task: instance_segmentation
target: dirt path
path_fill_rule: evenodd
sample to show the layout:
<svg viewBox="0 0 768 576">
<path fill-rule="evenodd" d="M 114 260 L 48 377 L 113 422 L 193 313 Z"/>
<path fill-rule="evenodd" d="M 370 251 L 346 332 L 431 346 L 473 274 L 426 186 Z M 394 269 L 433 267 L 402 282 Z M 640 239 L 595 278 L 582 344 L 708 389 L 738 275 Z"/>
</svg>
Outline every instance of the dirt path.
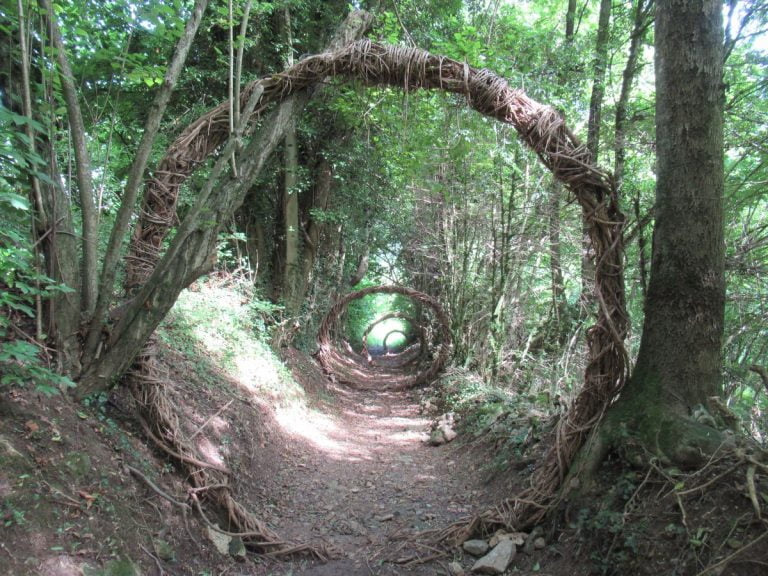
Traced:
<svg viewBox="0 0 768 576">
<path fill-rule="evenodd" d="M 468 450 L 459 448 L 458 443 L 436 447 L 426 444 L 431 418 L 420 414 L 417 396 L 412 392 L 369 392 L 335 389 L 327 411 L 308 413 L 277 410 L 276 417 L 284 433 L 291 435 L 294 441 L 286 446 L 284 460 L 277 464 L 276 483 L 281 489 L 270 521 L 282 535 L 301 541 L 323 541 L 338 550 L 338 557 L 325 564 L 315 564 L 299 561 L 281 571 L 274 568 L 267 574 L 336 575 L 443 574 L 447 560 L 429 565 L 404 566 L 392 561 L 413 556 L 414 548 L 403 546 L 414 531 L 444 527 L 475 510 L 480 503 L 479 477 Z M 424 546 L 422 553 L 426 556 L 434 553 Z"/>
</svg>

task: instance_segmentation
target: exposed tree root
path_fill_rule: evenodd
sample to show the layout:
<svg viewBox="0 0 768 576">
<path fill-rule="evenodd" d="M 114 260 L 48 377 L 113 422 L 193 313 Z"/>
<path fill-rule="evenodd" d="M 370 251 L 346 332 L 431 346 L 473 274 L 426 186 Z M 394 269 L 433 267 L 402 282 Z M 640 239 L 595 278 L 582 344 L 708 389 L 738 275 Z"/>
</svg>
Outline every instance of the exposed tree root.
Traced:
<svg viewBox="0 0 768 576">
<path fill-rule="evenodd" d="M 208 463 L 191 442 L 192 438 L 184 438 L 175 404 L 168 394 L 168 388 L 172 383 L 168 375 L 163 373 L 157 360 L 154 341 L 145 348 L 146 357 L 136 364 L 137 368 L 129 374 L 131 393 L 136 403 L 141 424 L 150 440 L 165 453 L 183 470 L 191 486 L 188 492 L 188 502 L 184 503 L 171 499 L 176 504 L 194 508 L 207 527 L 223 534 L 241 538 L 246 547 L 255 552 L 275 557 L 282 557 L 300 553 L 311 554 L 324 561 L 333 554 L 333 550 L 322 544 L 306 544 L 283 540 L 262 521 L 235 499 L 231 492 L 229 473 L 225 467 L 214 463 Z M 214 510 L 220 527 L 210 520 L 204 510 L 203 505 Z"/>
</svg>

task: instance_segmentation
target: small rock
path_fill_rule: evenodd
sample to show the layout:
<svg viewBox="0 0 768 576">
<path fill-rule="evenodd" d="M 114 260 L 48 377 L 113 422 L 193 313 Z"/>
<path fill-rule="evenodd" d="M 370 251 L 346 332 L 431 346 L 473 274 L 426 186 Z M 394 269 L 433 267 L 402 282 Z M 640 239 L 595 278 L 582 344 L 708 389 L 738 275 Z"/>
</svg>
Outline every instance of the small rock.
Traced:
<svg viewBox="0 0 768 576">
<path fill-rule="evenodd" d="M 525 544 L 528 534 L 524 532 L 519 532 L 509 533 L 503 530 L 498 530 L 489 541 L 490 547 L 493 548 L 502 540 L 508 540 L 517 546 L 522 546 Z"/>
<path fill-rule="evenodd" d="M 229 545 L 232 539 L 231 537 L 216 530 L 207 525 L 207 535 L 219 553 L 223 555 L 229 555 Z"/>
<path fill-rule="evenodd" d="M 471 555 L 476 556 L 481 556 L 489 550 L 489 543 L 483 540 L 476 539 L 474 540 L 468 540 L 464 542 L 462 547 L 464 551 Z"/>
<path fill-rule="evenodd" d="M 516 553 L 516 547 L 510 540 L 502 540 L 491 552 L 479 559 L 472 568 L 472 572 L 484 574 L 503 574 L 506 570 L 514 558 Z"/>
<path fill-rule="evenodd" d="M 391 521 L 394 517 L 395 516 L 392 513 L 386 514 L 379 516 L 375 517 L 376 520 L 380 522 L 384 522 Z"/>
<path fill-rule="evenodd" d="M 527 537 L 523 547 L 522 552 L 530 556 L 535 550 L 535 541 L 543 534 L 543 530 L 541 526 L 536 526 Z"/>
<path fill-rule="evenodd" d="M 457 434 L 454 429 L 450 426 L 446 424 L 442 424 L 439 428 L 445 438 L 446 442 L 449 442 L 456 438 Z"/>
<path fill-rule="evenodd" d="M 238 560 L 244 560 L 246 557 L 246 549 L 243 540 L 239 537 L 233 537 L 229 544 L 229 554 Z"/>
<path fill-rule="evenodd" d="M 455 561 L 448 563 L 448 569 L 449 573 L 453 576 L 465 576 L 465 571 L 461 564 Z"/>
<path fill-rule="evenodd" d="M 489 547 L 493 548 L 503 539 L 508 539 L 508 535 L 505 531 L 500 529 L 496 531 L 489 541 Z"/>
<path fill-rule="evenodd" d="M 436 420 L 432 424 L 429 443 L 436 446 L 449 442 L 456 438 L 457 434 L 454 429 L 455 417 L 453 413 L 449 412 L 442 415 Z"/>
<path fill-rule="evenodd" d="M 428 441 L 429 444 L 433 446 L 439 446 L 447 442 L 442 430 L 438 429 L 434 429 L 430 434 Z"/>
<path fill-rule="evenodd" d="M 539 537 L 534 540 L 534 544 L 533 544 L 535 549 L 538 550 L 544 549 L 546 545 L 546 541 L 543 537 Z"/>
</svg>

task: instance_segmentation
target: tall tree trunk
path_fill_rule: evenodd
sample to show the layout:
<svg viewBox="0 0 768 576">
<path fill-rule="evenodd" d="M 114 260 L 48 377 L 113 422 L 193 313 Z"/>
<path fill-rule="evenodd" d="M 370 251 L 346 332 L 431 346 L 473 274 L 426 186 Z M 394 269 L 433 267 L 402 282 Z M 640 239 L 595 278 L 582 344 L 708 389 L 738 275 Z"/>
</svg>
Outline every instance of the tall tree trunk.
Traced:
<svg viewBox="0 0 768 576">
<path fill-rule="evenodd" d="M 160 322 L 174 304 L 180 292 L 201 275 L 209 271 L 215 261 L 218 234 L 223 224 L 229 221 L 277 145 L 284 137 L 290 119 L 307 104 L 315 85 L 294 92 L 291 103 L 286 99 L 262 121 L 260 130 L 251 139 L 247 146 L 242 147 L 242 135 L 264 91 L 264 83 L 253 86 L 247 96 L 247 102 L 235 134 L 225 145 L 194 205 L 178 229 L 168 249 L 158 263 L 153 255 L 154 269 L 140 288 L 121 310 L 106 342 L 102 341 L 92 362 L 80 378 L 76 394 L 80 397 L 107 389 L 126 371 Z M 331 43 L 333 48 L 362 35 L 370 24 L 369 14 L 351 13 Z M 224 170 L 234 151 L 241 151 L 238 155 L 238 174 L 223 179 Z M 162 222 L 158 230 L 162 237 L 168 230 Z M 174 175 L 182 180 L 189 174 Z M 175 207 L 175 197 L 170 199 Z"/>
<path fill-rule="evenodd" d="M 84 364 L 95 358 L 107 320 L 107 312 L 112 302 L 120 256 L 127 236 L 151 151 L 160 128 L 160 124 L 183 67 L 207 6 L 207 0 L 196 0 L 193 7 L 183 33 L 176 45 L 161 87 L 156 94 L 147 116 L 139 145 L 131 165 L 121 201 L 105 253 L 99 282 L 98 297 L 91 320 L 84 349 Z M 125 285 L 129 287 L 140 286 L 148 277 L 159 257 L 159 247 L 163 237 L 163 233 L 153 234 L 143 242 L 142 230 L 150 226 L 145 217 L 151 215 L 157 218 L 157 212 L 151 211 L 153 194 L 145 193 L 126 268 Z"/>
<path fill-rule="evenodd" d="M 553 312 L 558 328 L 558 334 L 560 334 L 559 326 L 565 309 L 565 300 L 564 279 L 561 262 L 560 220 L 560 196 L 562 192 L 560 183 L 553 179 L 549 194 L 549 217 L 548 234 L 550 257 L 550 266 Z"/>
<path fill-rule="evenodd" d="M 626 63 L 622 77 L 622 83 L 619 98 L 616 105 L 615 116 L 614 170 L 614 175 L 617 185 L 617 190 L 621 191 L 625 164 L 626 150 L 626 134 L 628 121 L 627 110 L 633 85 L 639 69 L 638 61 L 640 54 L 640 49 L 651 21 L 651 8 L 654 0 L 636 0 L 630 44 Z"/>
<path fill-rule="evenodd" d="M 299 285 L 300 264 L 299 259 L 300 251 L 300 234 L 298 179 L 298 156 L 296 126 L 295 118 L 292 114 L 287 127 L 284 142 L 284 182 L 282 207 L 285 239 L 282 263 L 283 267 L 282 279 L 283 283 L 282 291 L 288 315 L 297 315 L 301 307 L 301 299 Z M 294 65 L 290 11 L 287 6 L 283 12 L 282 19 L 283 37 L 286 48 L 285 63 L 287 69 Z"/>
<path fill-rule="evenodd" d="M 35 234 L 39 240 L 44 258 L 46 275 L 71 289 L 70 293 L 60 293 L 46 300 L 42 308 L 46 326 L 45 331 L 53 337 L 57 354 L 57 370 L 70 376 L 76 376 L 80 370 L 80 356 L 79 335 L 81 312 L 81 300 L 79 270 L 79 250 L 72 217 L 72 208 L 69 197 L 61 187 L 51 184 L 60 180 L 54 145 L 55 138 L 51 122 L 48 122 L 49 133 L 45 139 L 42 155 L 48 162 L 47 172 L 51 183 L 40 182 L 37 178 L 32 178 L 35 212 Z M 30 118 L 34 117 L 31 95 L 30 74 L 30 62 L 23 13 L 23 4 L 18 2 L 22 70 L 23 113 Z M 44 83 L 46 98 L 53 110 L 54 97 L 51 83 Z M 40 52 L 45 55 L 48 49 L 45 35 L 41 35 Z M 36 150 L 36 141 L 30 129 L 29 136 L 30 151 Z"/>
<path fill-rule="evenodd" d="M 319 252 L 324 225 L 310 215 L 306 228 L 306 232 L 302 262 L 301 288 L 302 292 L 301 297 L 302 301 L 312 279 L 312 274 L 317 256 Z M 315 183 L 314 196 L 311 207 L 322 210 L 327 209 L 333 182 L 333 174 L 331 166 L 325 157 L 321 156 L 315 169 Z"/>
<path fill-rule="evenodd" d="M 569 41 L 573 39 L 575 34 L 576 14 L 577 4 L 577 0 L 568 0 L 568 3 L 566 15 L 566 28 L 565 32 L 566 40 Z"/>
<path fill-rule="evenodd" d="M 560 237 L 561 220 L 560 213 L 560 197 L 562 193 L 562 185 L 553 177 L 549 192 L 549 217 L 548 234 L 550 258 L 550 267 L 553 313 L 559 335 L 560 331 L 560 324 L 565 307 L 564 276 L 563 278 Z M 575 21 L 577 4 L 576 0 L 569 0 L 566 15 L 565 46 L 567 50 L 572 49 L 575 32 Z M 560 85 L 566 85 L 569 79 L 568 75 L 564 73 L 559 76 Z"/>
<path fill-rule="evenodd" d="M 589 108 L 587 147 L 595 163 L 598 161 L 602 107 L 605 89 L 605 81 L 612 0 L 601 0 L 593 66 L 593 82 Z M 588 216 L 584 215 L 582 225 L 582 260 L 581 264 L 582 286 L 582 303 L 590 303 L 593 298 L 595 275 L 594 251 L 589 234 Z"/>
<path fill-rule="evenodd" d="M 720 444 L 719 432 L 691 418 L 698 405 L 706 406 L 707 398 L 721 392 L 721 349 L 724 311 L 723 168 L 722 2 L 714 0 L 669 0 L 656 6 L 656 103 L 657 183 L 651 273 L 642 338 L 635 370 L 620 398 L 609 413 L 605 428 L 615 433 L 614 440 L 621 441 L 621 429 L 636 433 L 648 449 L 669 461 L 684 465 L 698 465 Z"/>
</svg>

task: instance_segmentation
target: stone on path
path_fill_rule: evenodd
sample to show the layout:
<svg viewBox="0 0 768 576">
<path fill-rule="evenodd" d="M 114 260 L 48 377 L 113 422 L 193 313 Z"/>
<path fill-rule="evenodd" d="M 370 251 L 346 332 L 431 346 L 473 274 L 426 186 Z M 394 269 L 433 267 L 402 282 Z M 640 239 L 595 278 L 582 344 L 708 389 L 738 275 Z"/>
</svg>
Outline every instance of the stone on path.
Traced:
<svg viewBox="0 0 768 576">
<path fill-rule="evenodd" d="M 491 552 L 477 561 L 472 568 L 472 572 L 484 574 L 493 574 L 497 575 L 505 572 L 515 556 L 516 548 L 514 544 L 508 540 L 502 540 Z"/>
<path fill-rule="evenodd" d="M 479 557 L 486 553 L 489 549 L 489 544 L 484 540 L 476 539 L 474 540 L 468 540 L 463 543 L 462 547 L 464 551 L 471 555 Z"/>
</svg>

